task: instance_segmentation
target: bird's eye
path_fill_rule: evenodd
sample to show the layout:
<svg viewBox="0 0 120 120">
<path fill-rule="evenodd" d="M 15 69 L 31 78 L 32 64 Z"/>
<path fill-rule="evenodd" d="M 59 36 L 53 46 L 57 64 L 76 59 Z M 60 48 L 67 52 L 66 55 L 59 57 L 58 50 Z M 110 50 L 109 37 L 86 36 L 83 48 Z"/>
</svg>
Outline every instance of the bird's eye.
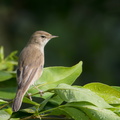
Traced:
<svg viewBox="0 0 120 120">
<path fill-rule="evenodd" d="M 41 38 L 45 38 L 47 37 L 42 35 Z"/>
</svg>

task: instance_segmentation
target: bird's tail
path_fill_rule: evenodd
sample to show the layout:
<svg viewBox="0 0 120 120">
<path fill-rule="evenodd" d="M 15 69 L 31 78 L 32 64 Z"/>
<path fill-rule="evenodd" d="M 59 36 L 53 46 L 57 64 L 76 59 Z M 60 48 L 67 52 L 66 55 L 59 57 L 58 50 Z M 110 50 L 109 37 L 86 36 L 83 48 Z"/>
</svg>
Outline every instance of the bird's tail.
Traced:
<svg viewBox="0 0 120 120">
<path fill-rule="evenodd" d="M 19 89 L 17 92 L 16 96 L 12 105 L 12 110 L 15 112 L 19 110 L 21 106 L 22 102 L 25 92 L 22 91 L 24 90 Z"/>
</svg>

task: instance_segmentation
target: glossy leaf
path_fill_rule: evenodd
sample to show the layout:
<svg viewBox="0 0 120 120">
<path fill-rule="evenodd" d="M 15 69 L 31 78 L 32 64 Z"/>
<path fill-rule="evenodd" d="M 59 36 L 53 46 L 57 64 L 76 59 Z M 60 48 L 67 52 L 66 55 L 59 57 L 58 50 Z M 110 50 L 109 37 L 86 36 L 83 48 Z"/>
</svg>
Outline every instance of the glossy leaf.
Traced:
<svg viewBox="0 0 120 120">
<path fill-rule="evenodd" d="M 105 109 L 96 107 L 94 106 L 83 106 L 85 107 L 80 107 L 80 111 L 81 110 L 85 113 L 86 113 L 88 117 L 92 120 L 120 120 L 120 117 L 110 110 Z"/>
<path fill-rule="evenodd" d="M 120 104 L 120 91 L 119 91 L 116 89 L 112 87 L 105 84 L 99 83 L 88 83 L 90 84 L 86 84 L 86 85 L 82 87 L 87 88 L 94 92 L 101 97 L 105 99 L 104 100 L 111 104 Z"/>
<path fill-rule="evenodd" d="M 82 62 L 79 62 L 79 63 L 71 67 L 51 67 L 45 68 L 43 73 L 40 79 L 36 81 L 37 88 L 38 86 L 40 90 L 44 90 L 45 91 L 49 89 L 55 88 L 58 84 L 63 83 L 69 84 L 69 85 L 73 84 L 76 79 L 78 78 L 82 71 Z M 33 87 L 34 88 L 29 91 L 31 92 L 38 92 L 38 90 Z"/>
<path fill-rule="evenodd" d="M 62 110 L 68 114 L 70 116 L 71 116 L 72 119 L 77 120 L 89 120 L 89 119 L 88 115 L 87 117 L 85 113 L 78 109 L 73 107 L 63 107 L 65 108 L 61 109 Z"/>
<path fill-rule="evenodd" d="M 0 110 L 0 120 L 8 120 L 10 118 L 11 114 L 10 115 L 7 111 L 3 110 Z"/>
<path fill-rule="evenodd" d="M 59 86 L 55 88 L 55 93 L 59 95 L 64 101 L 69 102 L 79 102 L 77 101 L 81 102 L 79 101 L 83 102 L 81 101 L 89 102 L 99 107 L 104 108 L 109 108 L 111 107 L 108 103 L 104 101 L 104 99 L 100 97 L 90 90 L 88 89 L 82 88 L 78 88 L 65 84 L 59 84 L 61 85 L 57 85 Z"/>
</svg>

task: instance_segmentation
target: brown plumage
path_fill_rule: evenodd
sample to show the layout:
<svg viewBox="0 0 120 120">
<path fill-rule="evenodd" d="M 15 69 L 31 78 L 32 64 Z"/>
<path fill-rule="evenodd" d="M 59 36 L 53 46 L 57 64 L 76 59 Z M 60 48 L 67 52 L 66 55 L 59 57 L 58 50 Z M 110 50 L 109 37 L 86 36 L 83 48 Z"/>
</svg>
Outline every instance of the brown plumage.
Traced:
<svg viewBox="0 0 120 120">
<path fill-rule="evenodd" d="M 17 73 L 17 79 L 18 87 L 17 91 L 12 107 L 13 111 L 15 111 L 15 112 L 19 110 L 21 106 L 23 98 L 25 94 L 29 88 L 42 74 L 44 63 L 44 48 L 47 42 L 51 39 L 56 37 L 58 36 L 53 36 L 50 34 L 44 31 L 36 31 L 32 36 L 27 45 L 22 51 L 20 54 L 19 59 Z"/>
</svg>

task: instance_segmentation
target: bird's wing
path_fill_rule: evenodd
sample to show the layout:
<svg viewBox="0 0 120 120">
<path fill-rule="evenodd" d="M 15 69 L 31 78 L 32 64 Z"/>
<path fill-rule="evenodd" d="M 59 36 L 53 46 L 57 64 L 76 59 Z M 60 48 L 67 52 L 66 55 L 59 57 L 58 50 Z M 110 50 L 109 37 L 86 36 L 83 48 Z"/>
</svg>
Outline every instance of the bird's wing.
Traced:
<svg viewBox="0 0 120 120">
<path fill-rule="evenodd" d="M 17 71 L 17 77 L 18 87 L 21 88 L 28 89 L 28 87 L 32 84 L 39 78 L 42 73 L 42 68 L 44 64 L 44 57 L 42 53 L 39 53 L 41 52 L 37 50 L 39 49 L 33 49 L 28 51 L 28 48 L 25 48 L 22 52 L 20 56 L 19 65 Z"/>
</svg>

